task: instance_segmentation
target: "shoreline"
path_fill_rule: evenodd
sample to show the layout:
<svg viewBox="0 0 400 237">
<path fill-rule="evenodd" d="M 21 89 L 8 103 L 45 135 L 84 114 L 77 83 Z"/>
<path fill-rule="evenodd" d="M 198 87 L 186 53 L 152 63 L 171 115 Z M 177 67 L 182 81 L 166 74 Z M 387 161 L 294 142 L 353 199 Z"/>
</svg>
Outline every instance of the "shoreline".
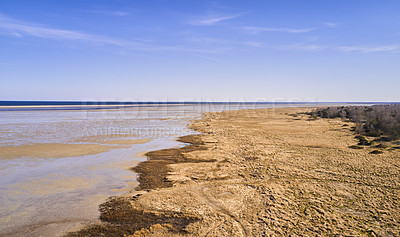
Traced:
<svg viewBox="0 0 400 237">
<path fill-rule="evenodd" d="M 355 143 L 354 134 L 343 124 L 349 124 L 339 120 L 310 120 L 306 115 L 290 116 L 294 113 L 309 111 L 311 108 L 281 108 L 216 112 L 205 113 L 201 119 L 193 121 L 190 127 L 201 134 L 180 137 L 178 141 L 190 144 L 183 147 L 158 150 L 146 153 L 148 159 L 131 169 L 139 174 L 137 191 L 129 196 L 112 197 L 100 206 L 102 224 L 88 227 L 66 236 L 87 236 L 99 234 L 145 236 L 188 235 L 219 235 L 244 236 L 263 235 L 340 233 L 365 235 L 372 233 L 383 235 L 392 234 L 396 235 L 400 226 L 399 209 L 399 181 L 398 151 L 389 151 L 382 155 L 372 155 L 363 150 L 353 150 L 347 147 Z M 384 171 L 382 175 L 377 170 Z"/>
<path fill-rule="evenodd" d="M 78 231 L 67 233 L 69 237 L 76 236 L 111 235 L 123 236 L 129 233 L 134 233 L 140 236 L 152 229 L 161 226 L 166 226 L 174 232 L 183 232 L 185 227 L 189 224 L 199 220 L 196 216 L 179 212 L 167 211 L 149 211 L 139 206 L 132 205 L 133 202 L 141 196 L 147 193 L 161 189 L 172 187 L 172 182 L 167 180 L 168 175 L 172 170 L 167 166 L 175 164 L 184 163 L 214 162 L 214 159 L 208 160 L 195 159 L 186 157 L 185 153 L 188 153 L 199 150 L 206 150 L 205 144 L 201 140 L 201 134 L 193 134 L 176 138 L 177 141 L 189 144 L 179 148 L 169 148 L 151 151 L 144 153 L 148 159 L 129 169 L 137 173 L 138 176 L 137 180 L 139 184 L 135 189 L 131 195 L 115 196 L 107 198 L 109 199 L 99 206 L 101 223 L 87 226 Z"/>
<path fill-rule="evenodd" d="M 173 170 L 167 166 L 174 164 L 185 163 L 214 162 L 216 159 L 205 160 L 186 157 L 184 153 L 189 153 L 194 151 L 205 150 L 207 149 L 201 139 L 201 135 L 196 134 L 194 135 L 188 135 L 177 138 L 177 141 L 183 143 L 187 143 L 188 145 L 178 148 L 170 148 L 152 151 L 146 153 L 147 160 L 139 163 L 137 166 L 130 168 L 139 175 L 138 178 L 139 185 L 135 191 L 152 190 L 172 187 L 172 183 L 166 180 L 168 175 Z"/>
</svg>

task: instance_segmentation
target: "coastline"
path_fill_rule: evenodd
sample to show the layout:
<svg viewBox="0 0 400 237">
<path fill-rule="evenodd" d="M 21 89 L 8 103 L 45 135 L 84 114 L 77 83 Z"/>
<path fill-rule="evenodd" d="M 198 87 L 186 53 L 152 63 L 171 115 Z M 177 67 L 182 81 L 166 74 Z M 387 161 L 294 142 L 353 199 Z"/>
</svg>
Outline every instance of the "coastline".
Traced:
<svg viewBox="0 0 400 237">
<path fill-rule="evenodd" d="M 348 129 L 348 123 L 338 120 L 311 120 L 305 115 L 291 115 L 311 110 L 311 108 L 280 108 L 278 109 L 265 109 L 213 112 L 204 114 L 202 119 L 193 121 L 190 128 L 202 134 L 181 137 L 178 141 L 190 144 L 186 146 L 147 152 L 148 159 L 132 169 L 139 174 L 140 184 L 136 192 L 128 196 L 113 197 L 100 206 L 102 224 L 87 227 L 68 236 L 97 235 L 95 234 L 146 236 L 188 235 L 201 236 L 219 236 L 223 235 L 240 236 L 297 234 L 302 235 L 318 234 L 383 235 L 399 235 L 400 220 L 399 211 L 399 151 L 394 150 L 378 155 L 369 154 L 367 150 L 353 150 L 348 147 L 355 143 L 354 134 Z"/>
<path fill-rule="evenodd" d="M 176 141 L 176 137 L 192 133 L 185 126 L 194 113 L 188 112 L 184 118 L 180 108 L 173 106 L 166 111 L 144 108 L 136 113 L 125 113 L 121 110 L 109 111 L 92 111 L 89 117 L 83 112 L 58 111 L 14 112 L 1 112 L 1 130 L 3 135 L 0 148 L 1 172 L 3 178 L 1 182 L 1 201 L 4 205 L 0 212 L 0 236 L 62 236 L 71 231 L 77 231 L 90 223 L 99 223 L 99 205 L 106 201 L 108 197 L 129 193 L 137 186 L 136 174 L 129 170 L 139 162 L 146 160 L 142 153 L 152 150 L 177 146 L 181 144 Z M 170 116 L 176 119 L 164 119 Z"/>
<path fill-rule="evenodd" d="M 174 164 L 187 163 L 216 162 L 216 159 L 203 160 L 205 159 L 196 159 L 187 157 L 186 154 L 195 151 L 206 150 L 207 148 L 201 138 L 201 134 L 196 134 L 192 135 L 188 135 L 177 138 L 177 141 L 188 144 L 179 148 L 169 148 L 146 152 L 147 160 L 142 162 L 130 169 L 138 174 L 137 180 L 139 184 L 131 195 L 110 197 L 107 201 L 99 206 L 101 223 L 88 226 L 76 232 L 69 233 L 65 236 L 82 236 L 105 235 L 112 235 L 123 236 L 130 232 L 140 236 L 155 228 L 162 228 L 166 227 L 169 231 L 176 232 L 184 232 L 184 228 L 189 224 L 201 220 L 194 215 L 175 211 L 152 211 L 140 206 L 133 203 L 143 195 L 162 189 L 169 188 L 173 188 L 173 183 L 167 179 L 172 170 L 169 166 Z"/>
</svg>

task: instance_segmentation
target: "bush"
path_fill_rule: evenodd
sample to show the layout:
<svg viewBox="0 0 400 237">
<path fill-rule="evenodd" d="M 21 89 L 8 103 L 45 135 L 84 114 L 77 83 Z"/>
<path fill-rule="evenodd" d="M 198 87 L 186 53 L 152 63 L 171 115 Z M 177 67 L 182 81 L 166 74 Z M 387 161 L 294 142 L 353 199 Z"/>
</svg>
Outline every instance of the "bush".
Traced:
<svg viewBox="0 0 400 237">
<path fill-rule="evenodd" d="M 341 118 L 345 121 L 351 121 L 356 123 L 356 127 L 353 129 L 358 133 L 370 136 L 377 137 L 384 135 L 392 140 L 400 138 L 400 104 L 393 104 L 391 105 L 384 105 L 362 106 L 330 107 L 317 109 L 309 114 L 314 118 L 318 117 L 325 118 Z"/>
</svg>

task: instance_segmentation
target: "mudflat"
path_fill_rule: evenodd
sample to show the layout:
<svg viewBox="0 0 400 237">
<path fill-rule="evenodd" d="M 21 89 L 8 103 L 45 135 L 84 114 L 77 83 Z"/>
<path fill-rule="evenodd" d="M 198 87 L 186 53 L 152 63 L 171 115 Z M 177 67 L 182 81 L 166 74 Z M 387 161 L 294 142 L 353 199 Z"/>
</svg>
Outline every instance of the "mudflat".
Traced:
<svg viewBox="0 0 400 237">
<path fill-rule="evenodd" d="M 48 158 L 56 158 L 69 157 L 82 156 L 96 154 L 108 151 L 112 149 L 119 148 L 126 148 L 126 146 L 112 146 L 97 144 L 75 144 L 53 143 L 45 143 L 41 144 L 32 144 L 16 146 L 8 146 L 0 147 L 0 159 L 13 159 L 23 157 Z"/>
<path fill-rule="evenodd" d="M 93 140 L 81 140 L 84 141 L 94 142 L 98 144 L 78 144 L 56 143 L 47 143 L 29 144 L 17 146 L 6 146 L 0 147 L 0 159 L 13 159 L 23 157 L 46 158 L 51 158 L 74 157 L 79 156 L 92 155 L 101 153 L 106 152 L 113 149 L 124 148 L 129 148 L 128 144 L 129 145 L 138 144 L 143 144 L 152 140 L 150 139 L 136 139 L 114 140 L 99 140 L 101 139 Z"/>
<path fill-rule="evenodd" d="M 102 224 L 88 227 L 70 235 L 75 236 L 108 234 L 142 236 L 262 236 L 301 235 L 400 236 L 400 150 L 388 149 L 381 154 L 370 154 L 372 148 L 359 149 L 355 150 L 348 147 L 357 143 L 354 132 L 350 131 L 351 124 L 338 119 L 322 119 L 312 120 L 306 115 L 292 115 L 301 112 L 311 111 L 311 108 L 280 108 L 278 109 L 266 109 L 231 111 L 204 114 L 202 119 L 192 122 L 191 127 L 202 134 L 183 137 L 181 141 L 191 143 L 187 147 L 166 149 L 147 153 L 148 160 L 139 164 L 133 169 L 140 174 L 138 191 L 127 196 L 113 197 L 100 206 Z"/>
</svg>

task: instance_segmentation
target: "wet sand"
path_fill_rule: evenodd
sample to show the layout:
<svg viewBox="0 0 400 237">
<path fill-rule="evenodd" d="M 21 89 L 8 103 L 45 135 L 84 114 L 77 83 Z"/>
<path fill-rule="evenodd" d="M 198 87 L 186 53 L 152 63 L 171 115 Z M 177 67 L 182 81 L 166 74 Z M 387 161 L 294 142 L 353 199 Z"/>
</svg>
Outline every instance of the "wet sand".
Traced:
<svg viewBox="0 0 400 237">
<path fill-rule="evenodd" d="M 134 194 L 111 198 L 100 206 L 102 224 L 90 226 L 69 236 L 117 235 L 150 236 L 264 236 L 301 235 L 400 236 L 400 151 L 395 149 L 386 149 L 383 154 L 369 154 L 373 148 L 358 150 L 350 149 L 349 146 L 356 144 L 355 134 L 349 128 L 353 125 L 337 119 L 333 120 L 322 119 L 310 120 L 307 115 L 292 116 L 292 114 L 312 110 L 309 108 L 282 108 L 272 109 L 230 111 L 204 114 L 202 119 L 193 122 L 191 127 L 202 134 L 182 137 L 178 140 L 191 144 L 185 147 L 159 150 L 147 153 L 148 159 L 132 169 L 140 174 L 140 185 Z"/>
<path fill-rule="evenodd" d="M 86 138 L 77 140 L 74 142 L 90 142 L 96 144 L 77 144 L 55 143 L 47 143 L 29 144 L 17 146 L 6 146 L 0 147 L 0 159 L 13 159 L 22 157 L 41 158 L 51 158 L 74 157 L 99 154 L 100 153 L 106 152 L 112 149 L 127 148 L 131 147 L 127 145 L 141 144 L 148 143 L 153 139 L 109 139 L 116 136 L 103 136 L 102 139 L 91 137 L 93 138 Z"/>
<path fill-rule="evenodd" d="M 5 110 L 0 111 L 0 129 L 2 135 L 0 141 L 0 202 L 3 206 L 0 210 L 0 236 L 60 236 L 69 231 L 80 229 L 84 225 L 97 222 L 99 216 L 98 205 L 106 201 L 107 197 L 131 192 L 138 184 L 136 174 L 128 169 L 144 159 L 143 152 L 180 145 L 174 138 L 194 132 L 185 127 L 189 120 L 199 116 L 198 107 L 156 106 L 139 106 L 135 108 L 124 109 L 80 110 L 72 110 L 61 108 L 41 110 L 28 107 L 24 110 L 9 111 Z M 162 120 L 167 117 L 172 119 Z"/>
<path fill-rule="evenodd" d="M 8 146 L 0 147 L 0 159 L 14 159 L 22 157 L 45 158 L 50 158 L 73 157 L 91 155 L 102 153 L 108 151 L 112 149 L 121 148 L 128 148 L 125 146 L 112 146 L 96 144 L 75 144 L 53 143 L 42 143 L 38 144 L 34 144 L 15 146 Z"/>
<path fill-rule="evenodd" d="M 139 144 L 143 144 L 151 141 L 151 139 L 136 139 L 132 140 L 113 140 L 102 142 L 105 144 L 111 144 L 124 145 L 129 144 L 127 145 Z"/>
</svg>

